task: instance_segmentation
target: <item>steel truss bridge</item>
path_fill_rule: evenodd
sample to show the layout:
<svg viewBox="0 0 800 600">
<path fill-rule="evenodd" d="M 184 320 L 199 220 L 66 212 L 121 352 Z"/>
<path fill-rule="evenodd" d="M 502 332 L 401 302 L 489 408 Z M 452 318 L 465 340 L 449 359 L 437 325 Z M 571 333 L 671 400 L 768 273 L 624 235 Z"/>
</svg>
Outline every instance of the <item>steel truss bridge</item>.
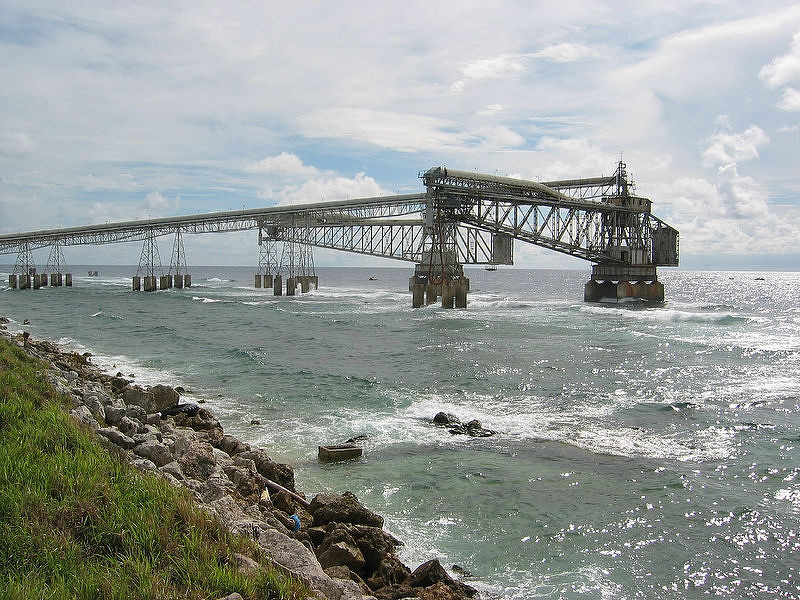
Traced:
<svg viewBox="0 0 800 600">
<path fill-rule="evenodd" d="M 519 240 L 592 262 L 594 282 L 657 282 L 656 267 L 678 265 L 678 232 L 651 213 L 651 200 L 633 195 L 622 161 L 612 176 L 544 182 L 536 182 L 435 167 L 419 175 L 426 188 L 422 193 L 300 205 L 212 213 L 54 229 L 0 235 L 0 254 L 17 254 L 17 271 L 26 272 L 33 249 L 52 248 L 47 269 L 60 270 L 63 263 L 62 247 L 144 241 L 140 268 L 152 275 L 157 256 L 156 238 L 171 235 L 175 238 L 171 268 L 182 269 L 182 235 L 257 230 L 261 253 L 258 270 L 268 272 L 286 269 L 291 278 L 294 265 L 279 262 L 273 254 L 275 242 L 283 242 L 285 247 L 319 247 L 414 262 L 416 282 L 431 286 L 463 277 L 463 265 L 513 265 L 513 240 Z"/>
</svg>

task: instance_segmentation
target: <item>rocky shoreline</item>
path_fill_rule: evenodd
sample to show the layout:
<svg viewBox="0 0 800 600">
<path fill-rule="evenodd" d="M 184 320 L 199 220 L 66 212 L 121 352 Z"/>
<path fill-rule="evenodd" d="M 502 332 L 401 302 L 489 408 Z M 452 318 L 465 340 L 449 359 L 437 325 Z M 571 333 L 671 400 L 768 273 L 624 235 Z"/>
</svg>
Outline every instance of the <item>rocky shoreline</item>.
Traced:
<svg viewBox="0 0 800 600">
<path fill-rule="evenodd" d="M 352 493 L 319 493 L 309 501 L 295 486 L 293 467 L 273 461 L 264 449 L 255 448 L 225 433 L 218 420 L 207 409 L 180 401 L 181 389 L 160 385 L 143 388 L 121 373 L 110 375 L 92 364 L 90 355 L 67 352 L 50 342 L 33 340 L 25 333 L 14 335 L 0 326 L 0 334 L 50 366 L 42 375 L 57 391 L 72 400 L 71 416 L 95 434 L 102 445 L 141 471 L 150 472 L 191 493 L 197 504 L 234 532 L 254 538 L 278 568 L 304 581 L 317 597 L 334 600 L 394 600 L 410 598 L 425 600 L 460 600 L 477 596 L 477 590 L 449 576 L 437 559 L 425 563 L 413 571 L 400 561 L 395 552 L 402 543 L 383 529 L 383 517 L 365 508 Z"/>
</svg>

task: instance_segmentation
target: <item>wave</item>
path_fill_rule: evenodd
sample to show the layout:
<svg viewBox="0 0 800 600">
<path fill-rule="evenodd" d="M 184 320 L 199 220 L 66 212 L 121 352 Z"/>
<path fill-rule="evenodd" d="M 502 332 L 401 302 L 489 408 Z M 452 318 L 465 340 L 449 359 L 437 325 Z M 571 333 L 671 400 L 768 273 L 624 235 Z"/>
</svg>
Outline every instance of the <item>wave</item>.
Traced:
<svg viewBox="0 0 800 600">
<path fill-rule="evenodd" d="M 633 309 L 606 307 L 587 305 L 580 308 L 582 312 L 607 316 L 612 315 L 642 321 L 647 321 L 663 323 L 681 323 L 685 322 L 731 324 L 757 321 L 757 318 L 729 312 L 718 312 L 714 311 L 694 312 L 685 310 L 657 308 L 639 309 Z"/>
<path fill-rule="evenodd" d="M 89 316 L 93 318 L 97 317 L 101 317 L 113 320 L 125 320 L 125 317 L 120 316 L 115 314 L 106 312 L 101 309 L 94 313 Z"/>
</svg>

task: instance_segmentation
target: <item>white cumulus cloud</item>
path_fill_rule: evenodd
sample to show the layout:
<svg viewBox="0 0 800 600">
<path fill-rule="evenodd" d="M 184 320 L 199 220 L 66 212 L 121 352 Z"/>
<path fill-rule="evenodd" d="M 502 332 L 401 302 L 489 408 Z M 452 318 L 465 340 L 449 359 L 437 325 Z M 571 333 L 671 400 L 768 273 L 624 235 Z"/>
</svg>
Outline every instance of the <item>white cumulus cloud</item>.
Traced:
<svg viewBox="0 0 800 600">
<path fill-rule="evenodd" d="M 763 130 L 756 126 L 751 126 L 744 131 L 740 133 L 725 131 L 715 133 L 710 140 L 710 144 L 703 152 L 704 159 L 711 164 L 725 164 L 758 158 L 758 147 L 769 142 L 769 138 Z"/>
<path fill-rule="evenodd" d="M 292 153 L 284 151 L 277 155 L 267 157 L 255 163 L 246 166 L 246 171 L 254 173 L 263 173 L 294 177 L 305 177 L 319 175 L 319 170 L 312 166 L 307 165 L 296 155 Z"/>
</svg>

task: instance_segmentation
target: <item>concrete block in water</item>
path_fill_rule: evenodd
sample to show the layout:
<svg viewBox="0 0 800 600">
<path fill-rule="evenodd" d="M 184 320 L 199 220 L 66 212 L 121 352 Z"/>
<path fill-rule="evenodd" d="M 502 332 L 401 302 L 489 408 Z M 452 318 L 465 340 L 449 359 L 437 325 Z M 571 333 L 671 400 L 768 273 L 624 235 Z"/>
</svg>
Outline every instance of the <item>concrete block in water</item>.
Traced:
<svg viewBox="0 0 800 600">
<path fill-rule="evenodd" d="M 275 296 L 281 296 L 283 292 L 282 287 L 283 282 L 281 275 L 275 275 L 274 280 L 273 292 Z"/>
<path fill-rule="evenodd" d="M 135 291 L 140 291 L 141 289 L 141 277 L 139 276 L 136 276 L 132 277 L 132 290 Z"/>
<path fill-rule="evenodd" d="M 254 279 L 254 287 L 257 289 L 261 289 L 262 285 L 262 275 L 260 274 L 255 274 Z"/>
<path fill-rule="evenodd" d="M 294 277 L 288 277 L 286 283 L 286 296 L 294 296 L 296 291 L 297 285 L 297 279 Z"/>
<path fill-rule="evenodd" d="M 65 275 L 64 273 L 65 282 L 65 286 L 68 287 L 72 287 L 72 274 L 70 273 L 66 273 Z"/>
<path fill-rule="evenodd" d="M 17 287 L 17 275 L 15 274 L 10 274 L 9 277 L 8 282 L 8 286 L 11 288 L 16 289 Z"/>
</svg>

